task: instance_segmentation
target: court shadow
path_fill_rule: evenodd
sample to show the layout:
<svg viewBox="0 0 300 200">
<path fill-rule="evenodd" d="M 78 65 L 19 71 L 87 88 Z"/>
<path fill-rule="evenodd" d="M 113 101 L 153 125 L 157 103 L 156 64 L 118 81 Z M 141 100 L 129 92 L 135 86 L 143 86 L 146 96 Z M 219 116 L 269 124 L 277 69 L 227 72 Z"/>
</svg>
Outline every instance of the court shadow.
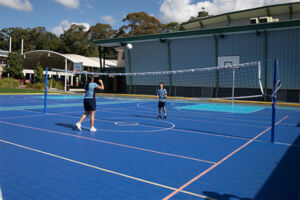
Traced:
<svg viewBox="0 0 300 200">
<path fill-rule="evenodd" d="M 235 195 L 229 194 L 221 194 L 214 192 L 205 191 L 202 193 L 208 197 L 219 200 L 254 200 L 250 198 L 242 198 Z"/>
<path fill-rule="evenodd" d="M 256 195 L 255 199 L 300 199 L 300 194 L 299 190 L 300 186 L 300 150 L 299 146 L 290 146 L 283 157 L 278 163 L 276 167 L 261 189 Z M 294 142 L 293 145 L 298 145 L 300 142 L 300 135 Z"/>
<path fill-rule="evenodd" d="M 55 125 L 60 126 L 67 128 L 69 128 L 73 130 L 76 130 L 75 126 L 74 125 L 74 124 L 60 123 L 55 123 Z"/>
</svg>

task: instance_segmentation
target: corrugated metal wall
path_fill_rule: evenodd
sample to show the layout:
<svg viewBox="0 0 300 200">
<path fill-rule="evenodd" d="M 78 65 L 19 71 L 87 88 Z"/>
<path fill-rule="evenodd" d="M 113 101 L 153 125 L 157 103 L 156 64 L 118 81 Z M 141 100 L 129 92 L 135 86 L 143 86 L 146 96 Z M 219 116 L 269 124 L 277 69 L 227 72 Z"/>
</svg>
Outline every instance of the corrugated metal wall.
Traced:
<svg viewBox="0 0 300 200">
<path fill-rule="evenodd" d="M 245 63 L 259 61 L 264 60 L 264 37 L 262 33 L 256 34 L 256 32 L 250 32 L 252 33 L 236 34 L 228 34 L 223 37 L 218 36 L 218 56 L 240 56 L 240 63 Z M 243 74 L 239 73 L 240 70 L 237 71 L 237 75 L 236 79 L 235 83 L 236 87 L 245 88 L 259 88 L 258 81 L 253 83 L 253 80 L 258 80 L 258 67 L 254 65 L 249 67 L 248 71 L 243 70 Z M 262 77 L 264 77 L 264 64 L 262 61 Z M 223 80 L 223 76 L 220 76 L 220 80 L 225 82 L 229 80 Z M 219 85 L 222 87 L 222 84 Z M 264 81 L 263 84 L 264 86 Z"/>
<path fill-rule="evenodd" d="M 126 68 L 126 72 L 147 72 L 164 71 L 168 71 L 168 52 L 166 44 L 162 43 L 159 41 L 155 41 L 151 42 L 144 42 L 134 43 L 134 47 L 130 51 L 126 50 L 125 52 Z M 159 77 L 154 77 L 150 79 L 146 79 L 142 77 L 134 76 L 136 77 L 132 77 L 132 85 L 158 85 L 159 81 Z M 131 65 L 131 71 L 129 68 L 129 60 L 128 58 L 130 52 Z M 129 84 L 130 79 L 127 77 L 127 84 Z M 163 80 L 166 82 L 168 80 Z"/>
<path fill-rule="evenodd" d="M 275 31 L 268 31 L 268 54 L 269 58 L 277 58 L 279 62 L 279 76 L 282 81 L 282 89 L 295 89 L 300 90 L 300 28 L 296 29 L 285 30 Z M 273 72 L 272 63 L 270 63 L 268 77 L 274 77 L 273 76 Z M 268 81 L 268 87 L 271 88 L 272 82 L 271 78 Z"/>
<path fill-rule="evenodd" d="M 300 28 L 295 29 L 288 29 L 267 31 L 267 43 L 265 43 L 265 36 L 263 30 L 256 32 L 232 34 L 225 34 L 223 38 L 216 34 L 218 42 L 218 56 L 240 56 L 240 63 L 256 61 L 264 61 L 266 52 L 268 56 L 268 77 L 267 88 L 272 89 L 273 71 L 273 59 L 278 57 L 280 68 L 280 77 L 283 83 L 283 89 L 293 89 L 300 90 L 300 52 L 299 50 L 300 42 L 299 38 L 300 34 Z M 210 35 L 196 38 L 190 38 L 174 39 L 170 41 L 171 66 L 172 70 L 185 69 L 204 67 L 217 66 L 216 59 L 216 47 L 214 37 Z M 168 44 L 157 41 L 148 42 L 133 43 L 133 48 L 130 53 L 131 57 L 131 71 L 134 72 L 161 71 L 165 71 L 169 69 L 168 54 Z M 126 51 L 126 71 L 129 72 L 128 57 L 128 51 Z M 264 62 L 262 62 L 262 77 L 264 80 Z M 141 80 L 136 80 L 135 84 L 142 84 Z M 267 44 L 267 53 L 265 50 L 265 44 Z M 173 80 L 177 77 L 173 75 Z M 188 77 L 184 80 L 188 82 Z M 148 85 L 153 83 L 147 82 Z"/>
<path fill-rule="evenodd" d="M 171 41 L 171 58 L 172 68 L 173 70 L 193 68 L 204 67 L 216 66 L 215 51 L 215 45 L 214 40 L 212 36 L 206 36 L 208 37 L 193 38 L 174 40 Z"/>
</svg>

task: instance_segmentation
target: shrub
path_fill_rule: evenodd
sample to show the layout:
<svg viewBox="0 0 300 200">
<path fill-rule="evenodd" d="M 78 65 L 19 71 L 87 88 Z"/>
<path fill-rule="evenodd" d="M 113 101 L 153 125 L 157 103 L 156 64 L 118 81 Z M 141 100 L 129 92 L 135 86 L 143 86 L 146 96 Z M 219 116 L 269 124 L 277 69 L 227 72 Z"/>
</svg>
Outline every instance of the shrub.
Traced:
<svg viewBox="0 0 300 200">
<path fill-rule="evenodd" d="M 12 88 L 16 88 L 19 87 L 19 82 L 16 80 L 12 78 L 3 78 L 5 79 L 0 79 L 0 87 Z"/>
<path fill-rule="evenodd" d="M 13 53 L 9 53 L 7 61 L 8 67 L 6 70 L 6 71 L 10 76 L 11 77 L 18 79 L 22 79 L 23 77 L 23 61 L 19 53 L 15 52 L 11 52 Z"/>
<path fill-rule="evenodd" d="M 57 81 L 54 79 L 50 79 L 49 81 L 48 79 L 47 85 L 49 89 L 50 87 L 62 90 L 64 89 L 64 85 L 59 81 Z M 44 90 L 45 86 L 45 83 L 43 82 L 39 83 L 35 83 L 33 84 L 31 83 L 26 85 L 26 87 L 39 90 Z"/>
<path fill-rule="evenodd" d="M 43 83 L 37 83 L 33 84 L 29 83 L 31 84 L 27 84 L 26 87 L 29 88 L 40 90 L 44 90 L 45 86 L 45 84 Z"/>
<path fill-rule="evenodd" d="M 55 79 L 52 79 L 48 80 L 48 85 L 47 83 L 48 87 L 49 89 L 50 87 L 62 90 L 64 90 L 64 84 L 60 81 L 56 81 Z"/>
<path fill-rule="evenodd" d="M 34 77 L 35 83 L 43 83 L 44 79 L 43 73 L 43 69 L 40 63 L 38 62 L 35 68 L 34 69 Z"/>
</svg>

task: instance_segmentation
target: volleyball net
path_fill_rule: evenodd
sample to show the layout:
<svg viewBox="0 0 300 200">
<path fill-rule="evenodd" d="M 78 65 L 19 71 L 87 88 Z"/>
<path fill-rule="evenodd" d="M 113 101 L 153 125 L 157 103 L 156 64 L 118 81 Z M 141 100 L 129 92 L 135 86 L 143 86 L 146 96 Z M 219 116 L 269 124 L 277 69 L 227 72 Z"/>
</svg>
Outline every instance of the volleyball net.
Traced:
<svg viewBox="0 0 300 200">
<path fill-rule="evenodd" d="M 52 72 L 62 73 L 67 77 L 75 77 L 82 82 L 86 81 L 88 76 L 93 76 L 96 83 L 98 79 L 102 79 L 106 88 L 103 95 L 116 94 L 122 96 L 138 98 L 147 98 L 147 99 L 155 97 L 158 88 L 160 83 L 163 82 L 166 90 L 170 99 L 191 99 L 198 100 L 221 99 L 242 99 L 263 97 L 264 93 L 262 79 L 261 63 L 259 62 L 253 62 L 217 67 L 197 67 L 190 69 L 167 71 L 145 72 L 123 73 L 105 73 L 76 71 L 72 71 L 57 69 L 51 69 Z"/>
</svg>

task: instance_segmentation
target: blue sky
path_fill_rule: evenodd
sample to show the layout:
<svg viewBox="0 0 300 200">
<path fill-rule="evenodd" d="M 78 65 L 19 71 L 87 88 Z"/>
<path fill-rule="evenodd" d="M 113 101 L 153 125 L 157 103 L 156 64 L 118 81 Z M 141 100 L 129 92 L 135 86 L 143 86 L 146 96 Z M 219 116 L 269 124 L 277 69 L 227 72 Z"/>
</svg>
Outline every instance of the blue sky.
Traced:
<svg viewBox="0 0 300 200">
<path fill-rule="evenodd" d="M 217 14 L 256 7 L 272 4 L 291 2 L 296 0 L 209 0 L 205 1 L 201 0 L 0 0 L 0 29 L 7 27 L 21 27 L 25 28 L 29 27 L 44 26 L 47 30 L 59 35 L 73 23 L 83 24 L 88 29 L 90 25 L 94 25 L 98 22 L 105 23 L 109 23 L 116 29 L 123 25 L 122 19 L 127 13 L 143 11 L 156 17 L 164 23 L 173 21 L 182 22 L 188 20 L 190 16 L 195 16 L 199 10 L 203 7 L 212 14 Z"/>
<path fill-rule="evenodd" d="M 112 23 L 113 27 L 118 29 L 122 24 L 122 19 L 127 13 L 139 11 L 145 11 L 151 14 L 156 14 L 159 10 L 159 0 L 88 0 L 81 0 L 79 5 L 76 9 L 59 3 L 53 0 L 31 0 L 32 10 L 28 11 L 19 10 L 6 6 L 0 6 L 0 29 L 7 27 L 28 27 L 45 26 L 50 32 L 55 27 L 60 25 L 61 21 L 67 21 L 70 23 L 76 22 L 77 23 L 87 23 L 91 25 L 101 22 L 103 23 L 108 22 Z"/>
</svg>

